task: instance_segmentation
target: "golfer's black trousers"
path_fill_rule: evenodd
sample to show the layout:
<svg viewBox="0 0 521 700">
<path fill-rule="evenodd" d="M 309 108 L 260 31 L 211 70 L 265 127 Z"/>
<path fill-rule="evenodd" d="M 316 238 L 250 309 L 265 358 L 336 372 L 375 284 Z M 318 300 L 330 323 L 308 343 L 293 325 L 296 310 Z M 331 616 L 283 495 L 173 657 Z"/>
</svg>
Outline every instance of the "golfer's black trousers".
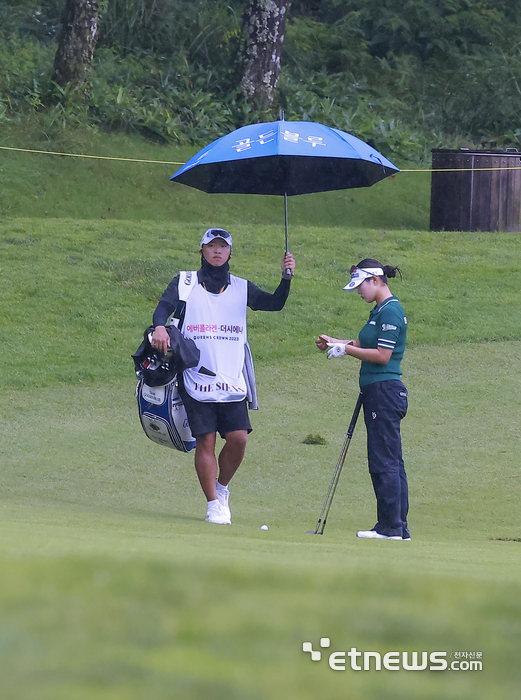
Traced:
<svg viewBox="0 0 521 700">
<path fill-rule="evenodd" d="M 370 384 L 362 387 L 364 418 L 367 431 L 367 448 L 369 468 L 377 501 L 377 522 L 374 528 L 378 533 L 389 536 L 401 536 L 408 537 L 407 522 L 408 504 L 408 484 L 402 456 L 400 422 L 407 414 L 407 390 L 401 381 L 388 380 Z"/>
</svg>

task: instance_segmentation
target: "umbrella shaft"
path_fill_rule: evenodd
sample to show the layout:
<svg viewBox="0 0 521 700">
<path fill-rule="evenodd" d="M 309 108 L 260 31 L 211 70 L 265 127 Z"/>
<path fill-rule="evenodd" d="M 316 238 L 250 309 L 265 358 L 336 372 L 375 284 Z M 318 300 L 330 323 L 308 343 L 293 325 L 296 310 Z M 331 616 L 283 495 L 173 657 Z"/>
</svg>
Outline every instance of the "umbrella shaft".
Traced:
<svg viewBox="0 0 521 700">
<path fill-rule="evenodd" d="M 287 253 L 289 252 L 288 231 L 288 214 L 287 197 L 287 193 L 284 194 L 285 217 L 285 252 Z"/>
</svg>

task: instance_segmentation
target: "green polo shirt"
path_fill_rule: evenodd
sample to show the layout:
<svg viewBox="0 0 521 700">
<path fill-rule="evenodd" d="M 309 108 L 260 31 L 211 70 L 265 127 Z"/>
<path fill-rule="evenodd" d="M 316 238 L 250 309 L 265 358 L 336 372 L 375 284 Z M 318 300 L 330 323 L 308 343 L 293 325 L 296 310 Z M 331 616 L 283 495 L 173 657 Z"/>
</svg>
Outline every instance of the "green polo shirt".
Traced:
<svg viewBox="0 0 521 700">
<path fill-rule="evenodd" d="M 407 321 L 404 311 L 396 296 L 392 296 L 371 310 L 368 321 L 359 334 L 360 348 L 375 348 L 380 347 L 393 350 L 389 361 L 386 365 L 365 361 L 361 361 L 360 376 L 360 387 L 379 381 L 394 379 L 400 380 L 402 374 L 400 364 L 404 353 L 406 342 Z"/>
</svg>

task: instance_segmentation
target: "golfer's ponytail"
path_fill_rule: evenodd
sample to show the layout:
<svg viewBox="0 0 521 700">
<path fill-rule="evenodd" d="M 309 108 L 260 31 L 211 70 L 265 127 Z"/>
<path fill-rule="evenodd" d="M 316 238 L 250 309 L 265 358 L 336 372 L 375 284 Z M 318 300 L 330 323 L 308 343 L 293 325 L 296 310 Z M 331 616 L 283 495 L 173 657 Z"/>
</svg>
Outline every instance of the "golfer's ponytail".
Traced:
<svg viewBox="0 0 521 700">
<path fill-rule="evenodd" d="M 374 259 L 363 259 L 356 267 L 363 269 L 366 268 L 380 268 L 383 270 L 384 274 L 378 277 L 387 285 L 387 279 L 396 277 L 397 272 L 402 280 L 402 273 L 400 268 L 388 265 L 383 265 L 378 261 Z"/>
<path fill-rule="evenodd" d="M 382 268 L 384 272 L 384 277 L 387 278 L 395 278 L 397 272 L 400 276 L 400 279 L 403 279 L 402 274 L 402 273 L 399 267 L 389 266 L 390 265 L 386 265 L 382 267 Z"/>
</svg>

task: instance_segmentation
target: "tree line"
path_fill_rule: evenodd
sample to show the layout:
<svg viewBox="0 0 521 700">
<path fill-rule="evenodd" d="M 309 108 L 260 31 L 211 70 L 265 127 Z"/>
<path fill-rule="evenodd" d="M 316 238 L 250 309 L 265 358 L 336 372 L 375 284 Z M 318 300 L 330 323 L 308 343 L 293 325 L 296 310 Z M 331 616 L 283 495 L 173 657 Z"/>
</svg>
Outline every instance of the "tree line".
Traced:
<svg viewBox="0 0 521 700">
<path fill-rule="evenodd" d="M 285 118 L 320 121 L 374 142 L 386 155 L 419 160 L 427 159 L 432 147 L 499 147 L 521 143 L 520 109 L 521 105 L 521 3 L 498 0 L 226 0 L 5 0 L 0 9 L 0 119 L 11 120 L 33 114 L 50 133 L 80 124 L 93 128 L 133 130 L 164 142 L 201 144 L 248 122 L 273 120 L 284 109 Z"/>
</svg>

